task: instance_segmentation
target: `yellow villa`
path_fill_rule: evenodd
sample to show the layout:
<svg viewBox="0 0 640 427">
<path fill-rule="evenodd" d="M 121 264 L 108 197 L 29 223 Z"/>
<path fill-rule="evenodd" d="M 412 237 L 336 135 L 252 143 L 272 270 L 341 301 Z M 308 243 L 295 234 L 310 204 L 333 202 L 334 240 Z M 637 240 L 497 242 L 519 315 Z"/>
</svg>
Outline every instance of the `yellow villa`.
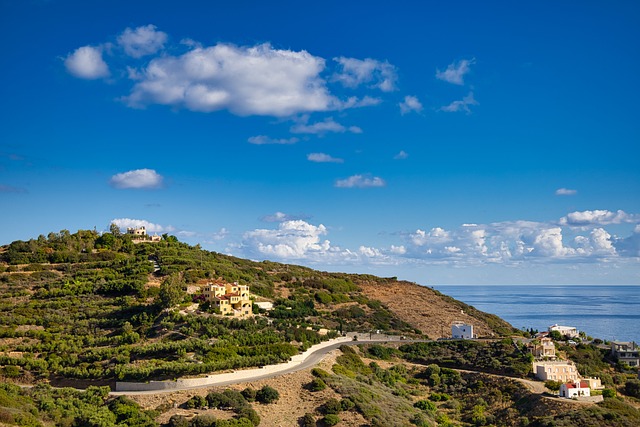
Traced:
<svg viewBox="0 0 640 427">
<path fill-rule="evenodd" d="M 219 281 L 215 283 L 209 283 L 204 286 L 202 293 L 205 297 L 215 308 L 219 309 L 220 314 L 225 315 L 231 315 L 235 317 L 243 317 L 252 315 L 252 301 L 250 298 L 249 285 L 239 285 L 237 282 L 232 284 Z"/>
</svg>

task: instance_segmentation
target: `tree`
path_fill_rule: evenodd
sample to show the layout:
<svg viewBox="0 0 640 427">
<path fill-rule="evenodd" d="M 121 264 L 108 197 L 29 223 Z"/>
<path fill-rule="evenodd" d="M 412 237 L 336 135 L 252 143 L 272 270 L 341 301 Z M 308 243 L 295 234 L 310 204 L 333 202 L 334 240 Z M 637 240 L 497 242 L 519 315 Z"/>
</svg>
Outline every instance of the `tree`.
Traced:
<svg viewBox="0 0 640 427">
<path fill-rule="evenodd" d="M 166 309 L 171 308 L 183 301 L 186 294 L 183 288 L 185 284 L 179 274 L 172 274 L 163 281 L 160 287 L 160 291 L 158 297 L 158 302 L 161 308 L 165 308 Z"/>
<path fill-rule="evenodd" d="M 114 223 L 111 223 L 110 226 L 110 232 L 113 236 L 118 237 L 122 234 L 118 225 Z"/>
<path fill-rule="evenodd" d="M 636 380 L 632 379 L 633 380 L 628 380 L 625 384 L 625 394 L 636 398 L 640 398 L 640 380 Z"/>
</svg>

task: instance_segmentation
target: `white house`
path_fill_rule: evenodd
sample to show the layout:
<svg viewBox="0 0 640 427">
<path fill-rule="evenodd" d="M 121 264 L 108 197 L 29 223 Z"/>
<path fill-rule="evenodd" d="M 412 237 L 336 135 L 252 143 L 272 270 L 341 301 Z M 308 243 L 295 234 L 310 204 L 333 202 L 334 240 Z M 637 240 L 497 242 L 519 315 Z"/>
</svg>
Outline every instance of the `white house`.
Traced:
<svg viewBox="0 0 640 427">
<path fill-rule="evenodd" d="M 590 391 L 589 384 L 585 381 L 575 381 L 561 384 L 560 389 L 560 397 L 569 398 L 579 397 L 590 396 Z"/>
<path fill-rule="evenodd" d="M 470 339 L 477 338 L 473 331 L 473 325 L 462 323 L 464 322 L 453 322 L 451 327 L 452 331 L 452 338 L 457 339 Z"/>
<path fill-rule="evenodd" d="M 570 338 L 575 338 L 579 336 L 579 332 L 578 331 L 575 327 L 565 326 L 561 326 L 557 324 L 555 324 L 548 327 L 549 332 L 556 331 L 558 331 L 561 335 L 566 336 Z"/>
</svg>

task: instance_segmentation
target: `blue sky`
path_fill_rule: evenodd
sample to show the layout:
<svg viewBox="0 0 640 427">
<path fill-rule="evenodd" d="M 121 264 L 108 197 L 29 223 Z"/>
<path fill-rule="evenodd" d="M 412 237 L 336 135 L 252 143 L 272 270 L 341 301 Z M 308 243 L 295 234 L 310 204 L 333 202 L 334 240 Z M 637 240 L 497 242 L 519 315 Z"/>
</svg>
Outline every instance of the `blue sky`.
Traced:
<svg viewBox="0 0 640 427">
<path fill-rule="evenodd" d="M 3 56 L 0 140 L 0 207 L 2 211 L 1 244 L 54 231 L 145 225 L 151 232 L 176 234 L 181 240 L 216 251 L 259 260 L 268 259 L 328 270 L 395 276 L 428 285 L 466 283 L 640 283 L 640 129 L 637 104 L 640 69 L 640 5 L 636 2 L 381 2 L 268 2 L 124 1 L 0 0 L 0 30 Z"/>
</svg>

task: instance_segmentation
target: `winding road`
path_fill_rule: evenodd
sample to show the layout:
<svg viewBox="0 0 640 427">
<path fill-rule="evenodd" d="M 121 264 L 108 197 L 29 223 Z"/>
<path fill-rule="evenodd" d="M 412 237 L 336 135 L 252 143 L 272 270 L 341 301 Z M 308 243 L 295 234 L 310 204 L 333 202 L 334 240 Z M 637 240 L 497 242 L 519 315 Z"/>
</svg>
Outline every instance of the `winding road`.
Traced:
<svg viewBox="0 0 640 427">
<path fill-rule="evenodd" d="M 137 395 L 167 393 L 218 386 L 224 386 L 272 378 L 310 368 L 318 364 L 327 354 L 343 345 L 357 345 L 362 343 L 419 342 L 425 342 L 429 340 L 404 340 L 397 336 L 392 336 L 373 334 L 356 334 L 359 340 L 353 340 L 353 333 L 348 336 L 315 345 L 302 354 L 294 356 L 290 362 L 228 373 L 212 375 L 202 379 L 186 379 L 175 381 L 160 381 L 145 383 L 137 383 L 117 382 L 116 390 L 109 394 L 114 395 Z M 203 383 L 192 385 L 199 381 Z"/>
</svg>

